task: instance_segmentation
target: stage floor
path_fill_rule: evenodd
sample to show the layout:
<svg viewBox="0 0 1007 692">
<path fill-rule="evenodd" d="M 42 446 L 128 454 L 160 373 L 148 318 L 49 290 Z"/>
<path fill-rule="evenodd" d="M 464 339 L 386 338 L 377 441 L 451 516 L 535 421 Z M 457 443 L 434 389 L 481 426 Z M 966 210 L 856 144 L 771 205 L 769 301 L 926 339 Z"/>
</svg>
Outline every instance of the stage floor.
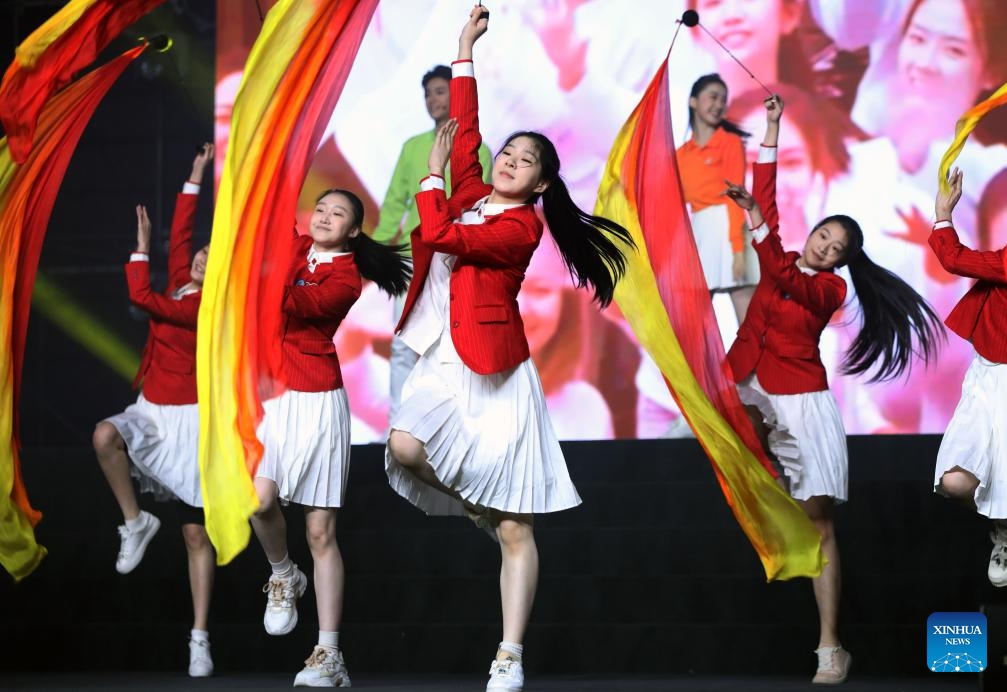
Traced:
<svg viewBox="0 0 1007 692">
<path fill-rule="evenodd" d="M 246 691 L 291 689 L 294 674 L 230 675 L 198 680 L 176 673 L 87 672 L 76 674 L 16 674 L 3 676 L 3 690 L 35 690 L 75 692 L 79 690 L 239 690 Z M 801 679 L 764 677 L 676 677 L 631 676 L 609 677 L 544 676 L 527 681 L 525 692 L 797 692 L 824 689 Z M 386 676 L 361 674 L 353 676 L 353 688 L 377 692 L 477 692 L 484 689 L 484 679 L 467 676 Z M 977 675 L 946 674 L 905 680 L 890 678 L 852 678 L 840 688 L 845 692 L 970 692 L 979 688 Z"/>
</svg>

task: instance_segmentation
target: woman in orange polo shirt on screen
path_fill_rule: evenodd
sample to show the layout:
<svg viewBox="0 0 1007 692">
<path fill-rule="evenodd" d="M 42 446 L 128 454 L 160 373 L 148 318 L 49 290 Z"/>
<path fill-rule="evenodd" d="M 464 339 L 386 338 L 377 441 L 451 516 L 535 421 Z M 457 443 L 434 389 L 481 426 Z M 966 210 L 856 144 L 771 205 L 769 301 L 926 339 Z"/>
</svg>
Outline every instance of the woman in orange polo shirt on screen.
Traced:
<svg viewBox="0 0 1007 692">
<path fill-rule="evenodd" d="M 739 324 L 743 321 L 758 280 L 758 266 L 753 253 L 746 250 L 744 239 L 745 215 L 724 196 L 725 180 L 740 184 L 744 180 L 745 164 L 743 137 L 748 135 L 724 117 L 727 109 L 727 87 L 722 78 L 715 73 L 703 76 L 693 84 L 689 101 L 691 138 L 678 148 L 676 154 L 685 201 L 689 205 L 694 236 L 708 286 L 711 292 L 729 292 Z"/>
</svg>

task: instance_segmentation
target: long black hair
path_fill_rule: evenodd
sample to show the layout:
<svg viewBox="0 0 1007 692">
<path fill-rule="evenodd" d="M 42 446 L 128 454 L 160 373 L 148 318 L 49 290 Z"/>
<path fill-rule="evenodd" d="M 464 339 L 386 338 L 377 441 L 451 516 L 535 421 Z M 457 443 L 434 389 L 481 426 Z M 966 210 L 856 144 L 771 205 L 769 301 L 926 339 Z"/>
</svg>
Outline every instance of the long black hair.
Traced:
<svg viewBox="0 0 1007 692">
<path fill-rule="evenodd" d="M 898 378 L 909 368 L 913 357 L 919 357 L 926 365 L 935 357 L 944 335 L 941 321 L 926 300 L 897 275 L 873 262 L 863 250 L 863 231 L 855 220 L 845 215 L 832 215 L 819 222 L 815 228 L 831 222 L 839 224 L 847 233 L 846 251 L 838 266 L 847 265 L 861 309 L 862 327 L 845 354 L 841 372 L 845 374 L 858 375 L 874 369 L 870 382 L 884 381 Z"/>
<path fill-rule="evenodd" d="M 353 225 L 361 229 L 356 236 L 349 238 L 348 245 L 361 276 L 373 282 L 390 295 L 397 295 L 407 291 L 412 271 L 410 263 L 404 254 L 405 245 L 386 245 L 375 240 L 363 232 L 364 208 L 363 203 L 357 195 L 345 189 L 327 189 L 317 196 L 316 203 L 329 194 L 338 194 L 344 197 L 349 203 L 353 217 Z"/>
<path fill-rule="evenodd" d="M 718 73 L 712 73 L 703 76 L 696 80 L 690 92 L 690 99 L 697 98 L 702 91 L 708 86 L 712 84 L 718 84 L 724 88 L 726 95 L 727 91 L 727 85 Z M 743 130 L 736 124 L 726 118 L 722 118 L 718 126 L 726 131 L 744 138 L 750 137 L 750 133 Z M 689 125 L 691 129 L 695 129 L 695 109 L 689 104 Z"/>
<path fill-rule="evenodd" d="M 628 230 L 611 220 L 589 214 L 580 209 L 572 199 L 566 186 L 559 174 L 560 162 L 555 146 L 544 134 L 532 131 L 521 131 L 509 135 L 501 151 L 518 137 L 527 137 L 537 143 L 542 180 L 550 184 L 541 194 L 536 193 L 528 201 L 533 203 L 540 198 L 546 222 L 567 267 L 578 288 L 592 287 L 595 299 L 602 308 L 608 306 L 613 300 L 615 285 L 625 272 L 626 262 L 623 249 L 609 236 L 614 236 L 623 244 L 635 249 L 635 244 Z"/>
</svg>

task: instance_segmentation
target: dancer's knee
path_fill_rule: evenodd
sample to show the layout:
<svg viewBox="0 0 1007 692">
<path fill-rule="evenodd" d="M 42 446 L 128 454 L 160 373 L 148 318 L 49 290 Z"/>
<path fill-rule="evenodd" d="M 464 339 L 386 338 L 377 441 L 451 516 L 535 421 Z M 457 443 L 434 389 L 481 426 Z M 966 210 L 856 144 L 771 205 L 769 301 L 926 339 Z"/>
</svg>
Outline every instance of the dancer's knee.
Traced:
<svg viewBox="0 0 1007 692">
<path fill-rule="evenodd" d="M 534 544 L 534 533 L 531 518 L 519 515 L 505 515 L 500 518 L 497 528 L 497 534 L 503 549 L 517 549 L 525 547 L 529 544 Z"/>
<path fill-rule="evenodd" d="M 426 454 L 421 442 L 408 433 L 397 430 L 392 430 L 389 436 L 388 447 L 392 456 L 398 464 L 407 467 L 417 467 L 426 461 Z"/>
<path fill-rule="evenodd" d="M 212 547 L 204 526 L 200 524 L 190 524 L 182 525 L 182 531 L 187 551 L 194 553 L 202 552 Z"/>
<path fill-rule="evenodd" d="M 973 475 L 966 471 L 958 469 L 953 469 L 942 475 L 941 482 L 941 487 L 948 495 L 957 499 L 968 500 L 974 497 L 975 491 L 978 486 L 978 481 Z"/>
<path fill-rule="evenodd" d="M 92 440 L 94 449 L 100 453 L 105 453 L 114 451 L 124 449 L 124 443 L 118 431 L 115 426 L 108 422 L 103 421 L 96 426 Z"/>
<path fill-rule="evenodd" d="M 277 486 L 272 480 L 264 478 L 256 478 L 254 483 L 259 505 L 254 514 L 255 517 L 261 518 L 266 515 L 271 513 L 276 507 L 278 492 Z"/>
</svg>

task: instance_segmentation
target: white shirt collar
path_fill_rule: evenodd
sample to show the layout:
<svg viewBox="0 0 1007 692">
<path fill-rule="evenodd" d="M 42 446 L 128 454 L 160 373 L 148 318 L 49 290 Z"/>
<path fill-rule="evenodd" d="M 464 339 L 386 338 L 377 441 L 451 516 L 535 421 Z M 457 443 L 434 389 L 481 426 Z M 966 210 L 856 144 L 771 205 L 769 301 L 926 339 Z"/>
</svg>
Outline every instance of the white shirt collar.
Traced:
<svg viewBox="0 0 1007 692">
<path fill-rule="evenodd" d="M 340 252 L 318 251 L 313 244 L 309 250 L 307 256 L 307 263 L 309 271 L 313 272 L 318 264 L 332 263 L 334 258 L 350 254 L 350 252 Z"/>
<path fill-rule="evenodd" d="M 489 196 L 487 196 L 477 202 L 471 209 L 484 217 L 496 215 L 500 214 L 509 209 L 524 206 L 524 204 L 516 203 L 510 204 L 488 203 Z"/>
</svg>

